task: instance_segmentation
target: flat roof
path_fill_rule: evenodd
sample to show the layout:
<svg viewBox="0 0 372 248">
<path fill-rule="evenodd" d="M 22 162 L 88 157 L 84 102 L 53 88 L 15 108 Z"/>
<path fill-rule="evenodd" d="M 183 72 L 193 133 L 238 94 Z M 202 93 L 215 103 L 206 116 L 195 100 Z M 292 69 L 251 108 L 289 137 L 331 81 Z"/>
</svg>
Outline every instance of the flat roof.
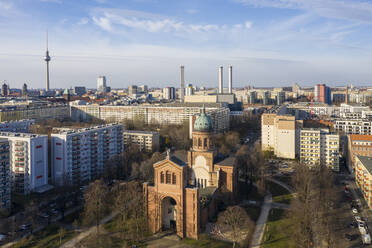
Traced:
<svg viewBox="0 0 372 248">
<path fill-rule="evenodd" d="M 372 173 L 372 157 L 362 156 L 357 156 L 360 161 L 363 165 L 368 171 L 371 175 Z"/>
<path fill-rule="evenodd" d="M 43 137 L 47 137 L 47 135 L 32 134 L 28 133 L 24 133 L 8 132 L 0 132 L 0 136 L 12 137 L 25 138 L 34 138 Z"/>
<path fill-rule="evenodd" d="M 110 127 L 120 126 L 124 127 L 123 126 L 122 124 L 112 123 L 111 124 L 107 124 L 103 125 L 95 126 L 84 128 L 64 127 L 66 128 L 54 128 L 52 134 L 76 134 L 91 131 L 97 130 Z"/>
<path fill-rule="evenodd" d="M 125 133 L 138 134 L 159 134 L 159 132 L 151 131 L 145 131 L 137 130 L 139 131 L 135 130 L 124 130 L 124 135 Z"/>
<path fill-rule="evenodd" d="M 354 134 L 350 134 L 352 135 L 348 135 L 350 136 L 350 140 L 353 141 L 372 141 L 372 135 L 366 135 Z"/>
</svg>

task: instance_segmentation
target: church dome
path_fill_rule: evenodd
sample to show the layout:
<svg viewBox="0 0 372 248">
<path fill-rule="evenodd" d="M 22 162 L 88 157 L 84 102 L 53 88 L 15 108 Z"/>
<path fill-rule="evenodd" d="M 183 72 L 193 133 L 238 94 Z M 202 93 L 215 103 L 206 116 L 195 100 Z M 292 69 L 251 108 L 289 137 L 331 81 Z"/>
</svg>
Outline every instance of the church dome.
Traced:
<svg viewBox="0 0 372 248">
<path fill-rule="evenodd" d="M 203 110 L 199 117 L 195 120 L 194 126 L 194 130 L 197 131 L 211 131 L 213 126 L 211 118 L 205 114 L 205 110 L 203 107 Z"/>
</svg>

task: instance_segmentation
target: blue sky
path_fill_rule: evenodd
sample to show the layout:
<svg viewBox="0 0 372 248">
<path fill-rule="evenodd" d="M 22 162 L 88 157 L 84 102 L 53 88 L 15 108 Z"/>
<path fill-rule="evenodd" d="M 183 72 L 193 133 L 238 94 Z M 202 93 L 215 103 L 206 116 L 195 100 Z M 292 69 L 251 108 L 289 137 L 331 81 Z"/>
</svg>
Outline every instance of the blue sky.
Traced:
<svg viewBox="0 0 372 248">
<path fill-rule="evenodd" d="M 97 75 L 106 75 L 110 86 L 121 88 L 133 84 L 147 84 L 151 86 L 177 86 L 179 79 L 179 65 L 185 64 L 186 81 L 201 86 L 217 87 L 218 66 L 223 65 L 227 76 L 227 65 L 234 65 L 234 86 L 275 86 L 292 85 L 295 81 L 301 85 L 312 85 L 320 82 L 335 86 L 347 83 L 357 85 L 372 85 L 372 1 L 359 0 L 159 0 L 0 0 L 0 80 L 5 80 L 13 87 L 19 87 L 26 82 L 32 88 L 44 87 L 45 67 L 43 59 L 45 51 L 45 31 L 49 30 L 51 62 L 51 88 L 59 88 L 80 85 L 95 87 Z"/>
</svg>

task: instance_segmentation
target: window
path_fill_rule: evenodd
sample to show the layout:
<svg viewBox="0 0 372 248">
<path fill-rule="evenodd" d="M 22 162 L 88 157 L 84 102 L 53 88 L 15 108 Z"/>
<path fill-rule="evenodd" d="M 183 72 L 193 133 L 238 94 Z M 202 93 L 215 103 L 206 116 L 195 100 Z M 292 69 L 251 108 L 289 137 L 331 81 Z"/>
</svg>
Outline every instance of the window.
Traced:
<svg viewBox="0 0 372 248">
<path fill-rule="evenodd" d="M 164 174 L 162 171 L 160 174 L 160 182 L 163 183 L 164 183 Z"/>
<path fill-rule="evenodd" d="M 200 147 L 202 145 L 201 140 L 199 137 L 198 142 L 198 146 Z"/>
<path fill-rule="evenodd" d="M 176 184 L 176 175 L 174 172 L 172 175 L 172 184 Z"/>
<path fill-rule="evenodd" d="M 166 175 L 166 182 L 167 184 L 171 184 L 171 175 L 167 170 Z"/>
<path fill-rule="evenodd" d="M 207 138 L 204 138 L 204 147 L 207 147 Z"/>
</svg>

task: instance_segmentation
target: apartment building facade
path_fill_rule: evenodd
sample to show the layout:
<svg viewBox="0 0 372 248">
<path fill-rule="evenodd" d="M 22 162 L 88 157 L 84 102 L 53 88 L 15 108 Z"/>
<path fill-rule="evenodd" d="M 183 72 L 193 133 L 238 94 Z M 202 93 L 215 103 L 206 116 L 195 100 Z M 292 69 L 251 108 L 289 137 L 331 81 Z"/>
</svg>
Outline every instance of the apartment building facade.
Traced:
<svg viewBox="0 0 372 248">
<path fill-rule="evenodd" d="M 29 120 L 20 120 L 1 122 L 0 125 L 0 131 L 3 132 L 13 132 L 28 133 L 30 130 L 30 126 L 35 123 L 35 120 L 31 119 L 27 119 Z"/>
<path fill-rule="evenodd" d="M 189 121 L 190 116 L 200 114 L 203 108 L 203 104 L 189 103 L 171 103 L 173 104 L 150 105 L 134 105 L 124 106 L 102 105 L 75 105 L 71 106 L 71 117 L 75 120 L 88 120 L 94 118 L 108 121 L 119 122 L 125 120 L 135 120 L 133 119 L 141 120 L 147 124 L 158 124 L 162 125 L 177 124 L 182 124 Z M 204 105 L 207 113 L 211 118 L 213 123 L 213 128 L 215 132 L 221 132 L 229 130 L 230 120 L 230 111 L 226 104 L 218 103 L 213 104 L 209 103 Z"/>
<path fill-rule="evenodd" d="M 360 189 L 367 204 L 370 209 L 372 209 L 372 184 L 371 186 L 372 178 L 372 157 L 360 156 L 356 156 L 355 159 L 355 180 L 357 185 Z"/>
<path fill-rule="evenodd" d="M 301 129 L 303 125 L 302 121 L 296 120 L 294 116 L 286 115 L 279 115 L 275 113 L 267 113 L 262 115 L 261 120 L 261 134 L 262 150 L 272 150 L 276 156 L 282 158 L 295 159 L 299 151 L 299 146 L 298 142 Z"/>
<path fill-rule="evenodd" d="M 125 130 L 123 134 L 124 140 L 124 146 L 127 147 L 133 144 L 136 144 L 139 148 L 140 150 L 144 150 L 149 152 L 156 151 L 159 147 L 159 139 L 160 137 L 159 132 L 144 131 L 126 130 Z"/>
<path fill-rule="evenodd" d="M 0 108 L 0 122 L 27 119 L 43 120 L 44 119 L 62 119 L 70 117 L 70 109 L 69 105 L 60 104 L 56 105 L 52 105 L 32 106 L 19 106 L 8 108 Z"/>
<path fill-rule="evenodd" d="M 372 133 L 372 121 L 371 121 L 367 119 L 336 119 L 335 122 L 335 130 L 347 134 L 352 134 L 371 135 Z"/>
<path fill-rule="evenodd" d="M 10 162 L 12 178 L 12 191 L 18 193 L 26 195 L 33 191 L 37 191 L 43 187 L 48 185 L 48 135 L 41 135 L 22 133 L 0 132 L 0 138 L 8 139 L 10 148 Z"/>
<path fill-rule="evenodd" d="M 352 134 L 348 135 L 348 144 L 347 161 L 347 165 L 350 172 L 354 172 L 355 170 L 355 157 L 358 156 L 363 156 L 372 157 L 372 135 L 365 135 Z"/>
<path fill-rule="evenodd" d="M 9 143 L 7 139 L 0 139 L 0 209 L 10 209 L 11 207 L 11 181 L 10 160 L 10 150 Z"/>
<path fill-rule="evenodd" d="M 51 133 L 51 148 L 52 180 L 55 185 L 61 186 L 66 184 L 71 185 L 78 185 L 95 179 L 104 171 L 104 163 L 110 158 L 123 152 L 124 151 L 123 130 L 123 126 L 119 124 L 106 124 L 108 125 L 97 126 L 89 128 L 73 129 L 59 129 L 57 133 Z"/>
<path fill-rule="evenodd" d="M 339 160 L 340 138 L 338 134 L 331 134 L 328 129 L 321 129 L 305 128 L 301 130 L 300 141 L 300 159 L 301 163 L 311 166 L 319 165 L 328 167 L 335 171 L 339 171 Z"/>
</svg>

